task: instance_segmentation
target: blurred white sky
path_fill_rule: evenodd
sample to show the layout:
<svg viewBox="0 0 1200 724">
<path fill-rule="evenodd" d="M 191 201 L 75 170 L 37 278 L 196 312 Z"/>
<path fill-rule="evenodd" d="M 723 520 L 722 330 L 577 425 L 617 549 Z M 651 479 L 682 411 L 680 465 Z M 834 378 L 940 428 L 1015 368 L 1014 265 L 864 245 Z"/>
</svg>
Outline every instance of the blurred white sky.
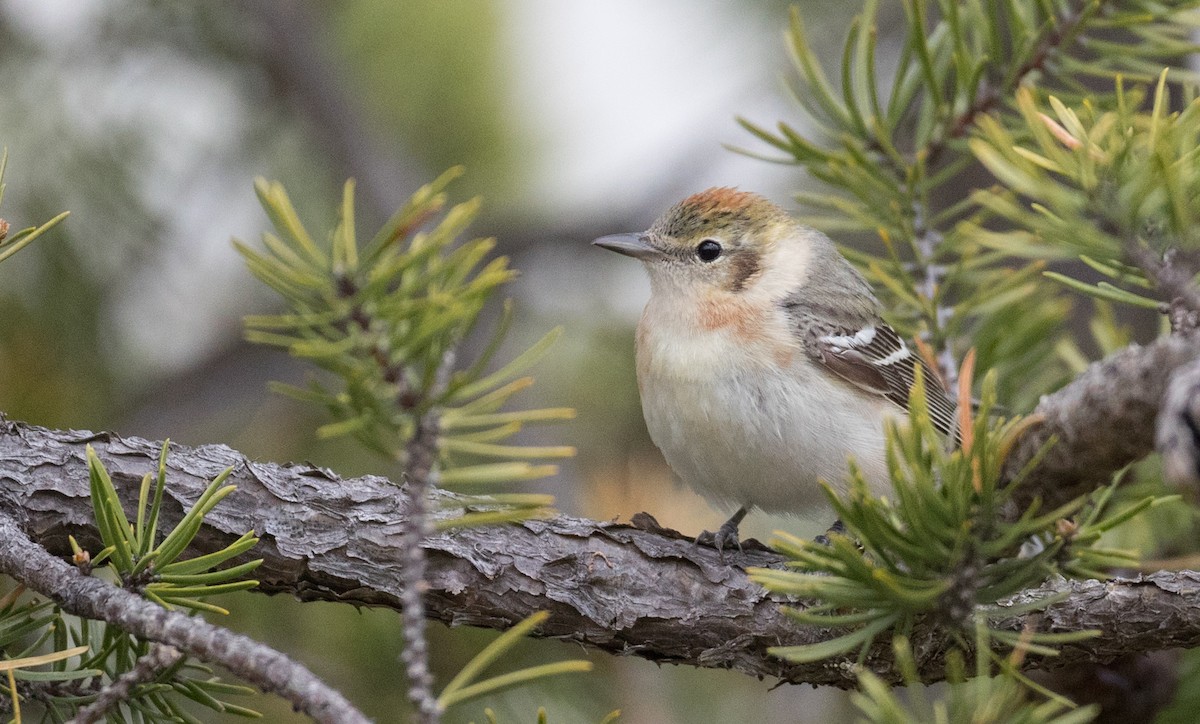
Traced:
<svg viewBox="0 0 1200 724">
<path fill-rule="evenodd" d="M 687 0 L 661 0 L 652 4 L 635 0 L 593 0 L 566 3 L 555 0 L 520 0 L 507 4 L 510 50 L 516 62 L 516 100 L 545 149 L 529 192 L 560 212 L 593 214 L 615 208 L 649 209 L 646 194 L 674 190 L 681 196 L 712 185 L 736 185 L 769 193 L 779 191 L 785 176 L 795 179 L 796 169 L 767 164 L 723 149 L 722 143 L 755 147 L 755 141 L 734 122 L 735 113 L 769 124 L 781 117 L 798 115 L 785 99 L 779 78 L 786 62 L 781 30 L 786 18 L 745 11 L 737 3 Z"/>
</svg>

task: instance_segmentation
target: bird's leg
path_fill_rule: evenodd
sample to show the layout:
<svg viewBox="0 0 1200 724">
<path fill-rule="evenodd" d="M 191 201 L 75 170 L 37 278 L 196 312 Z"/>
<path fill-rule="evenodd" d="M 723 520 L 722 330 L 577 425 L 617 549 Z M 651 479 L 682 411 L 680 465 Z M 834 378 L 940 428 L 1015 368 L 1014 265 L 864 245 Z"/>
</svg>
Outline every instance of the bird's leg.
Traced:
<svg viewBox="0 0 1200 724">
<path fill-rule="evenodd" d="M 813 542 L 827 546 L 831 544 L 829 535 L 846 535 L 846 530 L 845 525 L 839 518 L 822 534 L 815 537 Z"/>
<path fill-rule="evenodd" d="M 699 544 L 712 544 L 723 557 L 723 550 L 728 547 L 736 547 L 740 552 L 741 546 L 738 531 L 740 523 L 746 515 L 748 511 L 746 507 L 741 507 L 724 523 L 714 532 L 705 531 L 698 535 L 695 542 Z"/>
</svg>

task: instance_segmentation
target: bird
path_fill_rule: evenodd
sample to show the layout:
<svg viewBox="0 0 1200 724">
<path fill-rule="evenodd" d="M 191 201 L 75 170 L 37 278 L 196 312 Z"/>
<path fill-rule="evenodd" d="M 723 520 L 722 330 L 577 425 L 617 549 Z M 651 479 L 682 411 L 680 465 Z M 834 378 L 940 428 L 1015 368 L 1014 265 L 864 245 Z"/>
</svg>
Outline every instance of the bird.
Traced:
<svg viewBox="0 0 1200 724">
<path fill-rule="evenodd" d="M 953 434 L 956 406 L 930 367 L 883 318 L 881 306 L 868 283 L 824 233 L 801 224 L 775 203 L 756 193 L 719 186 L 694 194 L 671 207 L 644 232 L 603 236 L 594 245 L 641 261 L 648 273 L 651 291 L 635 332 L 637 382 L 648 433 L 677 477 L 716 504 L 737 511 L 716 531 L 697 538 L 718 548 L 739 547 L 738 526 L 750 510 L 810 515 L 824 504 L 820 481 L 845 491 L 852 457 L 873 491 L 883 492 L 890 483 L 886 461 L 885 420 L 905 418 L 917 368 L 922 370 L 932 424 L 944 434 Z"/>
</svg>

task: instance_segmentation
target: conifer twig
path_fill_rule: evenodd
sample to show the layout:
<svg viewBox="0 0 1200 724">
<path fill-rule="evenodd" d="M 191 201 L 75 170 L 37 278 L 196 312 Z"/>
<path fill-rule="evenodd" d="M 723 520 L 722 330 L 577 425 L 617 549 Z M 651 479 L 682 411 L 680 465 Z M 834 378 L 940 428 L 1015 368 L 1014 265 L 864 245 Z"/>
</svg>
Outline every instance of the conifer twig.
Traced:
<svg viewBox="0 0 1200 724">
<path fill-rule="evenodd" d="M 429 586 L 426 577 L 427 561 L 422 544 L 434 531 L 429 508 L 430 491 L 433 487 L 432 475 L 436 461 L 439 432 L 439 412 L 431 408 L 417 418 L 413 433 L 406 446 L 406 462 L 404 476 L 409 496 L 409 508 L 402 535 L 404 564 L 402 570 L 404 585 L 400 596 L 406 646 L 402 656 L 409 682 L 409 697 L 417 710 L 417 720 L 425 724 L 435 724 L 440 718 L 440 709 L 433 688 L 432 673 L 429 666 L 424 595 Z M 436 373 L 436 378 L 430 397 L 436 397 L 446 388 L 456 355 L 447 350 Z"/>
<path fill-rule="evenodd" d="M 981 92 L 972 104 L 956 117 L 942 138 L 934 140 L 927 148 L 929 166 L 933 167 L 939 157 L 947 148 L 951 140 L 963 138 L 969 133 L 979 116 L 988 113 L 1017 88 L 1033 73 L 1045 70 L 1046 64 L 1052 53 L 1073 36 L 1079 24 L 1084 18 L 1084 11 L 1089 4 L 1088 0 L 1077 0 L 1069 5 L 1059 24 L 1048 26 L 1027 60 L 1009 76 L 1004 84 L 984 83 Z"/>
</svg>

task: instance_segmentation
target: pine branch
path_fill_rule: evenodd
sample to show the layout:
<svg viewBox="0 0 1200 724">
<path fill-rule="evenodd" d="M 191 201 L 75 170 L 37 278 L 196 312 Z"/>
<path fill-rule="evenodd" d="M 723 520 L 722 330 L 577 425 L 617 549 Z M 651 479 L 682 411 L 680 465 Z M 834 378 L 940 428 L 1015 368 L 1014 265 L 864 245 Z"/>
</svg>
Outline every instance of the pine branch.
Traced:
<svg viewBox="0 0 1200 724">
<path fill-rule="evenodd" d="M 355 723 L 368 721 L 351 703 L 312 674 L 307 668 L 259 642 L 176 611 L 170 611 L 130 592 L 94 577 L 83 575 L 78 569 L 52 554 L 29 538 L 7 507 L 0 508 L 0 571 L 55 602 L 66 612 L 94 620 L 102 620 L 143 639 L 163 643 L 208 662 L 218 663 L 262 690 L 279 694 L 317 721 Z"/>
<path fill-rule="evenodd" d="M 428 565 L 425 604 L 431 617 L 447 623 L 506 628 L 541 609 L 552 613 L 539 635 L 578 642 L 610 652 L 816 684 L 853 686 L 856 680 L 847 659 L 797 666 L 766 655 L 767 647 L 826 641 L 838 632 L 795 625 L 784 612 L 785 599 L 770 596 L 746 578 L 741 566 L 780 566 L 781 556 L 750 545 L 732 567 L 680 534 L 661 529 L 647 516 L 627 526 L 566 517 L 506 526 L 461 529 L 432 535 L 424 544 Z M 198 553 L 219 549 L 250 528 L 263 537 L 254 554 L 266 559 L 258 574 L 263 592 L 400 608 L 405 582 L 394 562 L 404 556 L 397 544 L 412 506 L 393 482 L 372 476 L 348 480 L 309 466 L 257 463 L 224 446 L 172 447 L 162 524 L 172 526 L 217 472 L 231 465 L 238 490 L 209 514 L 195 544 Z M 1014 450 L 1014 461 L 1025 459 L 1044 437 L 1056 433 L 1062 438 L 1035 483 L 1044 494 L 1107 476 L 1117 467 L 1152 451 L 1154 423 L 1169 373 L 1197 357 L 1200 340 L 1173 336 L 1144 347 L 1131 347 L 1088 371 L 1065 390 L 1045 398 L 1039 409 L 1045 420 Z M 91 520 L 84 447 L 91 442 L 119 490 L 132 503 L 141 477 L 157 457 L 159 443 L 109 434 L 50 430 L 9 422 L 0 427 L 0 507 L 18 517 L 29 534 L 56 553 L 65 553 L 67 533 L 87 541 Z M 1021 600 L 1062 592 L 1068 597 L 1041 614 L 1013 618 L 1000 624 L 1015 632 L 1030 624 L 1053 633 L 1099 628 L 1102 637 L 1071 646 L 1054 662 L 1031 660 L 1031 666 L 1055 665 L 1177 646 L 1200 645 L 1200 574 L 1184 572 L 1116 582 L 1054 582 L 1023 595 Z M 945 632 L 932 627 L 913 638 L 923 677 L 940 676 Z M 870 663 L 891 683 L 900 679 L 889 667 L 890 652 L 880 649 Z M 443 516 L 454 515 L 455 495 L 436 490 L 430 499 Z"/>
<path fill-rule="evenodd" d="M 784 599 L 769 596 L 746 577 L 741 567 L 779 565 L 783 558 L 749 542 L 744 553 L 725 555 L 736 567 L 720 561 L 715 550 L 695 546 L 689 537 L 659 528 L 643 516 L 635 526 L 560 517 L 555 520 L 437 534 L 426 543 L 430 564 L 427 604 L 431 616 L 448 624 L 506 628 L 537 609 L 551 612 L 538 635 L 581 643 L 611 653 L 708 668 L 730 668 L 749 675 L 777 677 L 788 682 L 853 687 L 856 683 L 850 658 L 803 665 L 792 664 L 766 655 L 768 646 L 815 643 L 832 637 L 830 630 L 798 626 L 784 614 Z M 398 522 L 380 523 L 380 512 L 402 509 L 390 484 L 376 477 L 339 480 L 312 469 L 250 463 L 239 483 L 288 492 L 274 506 L 237 513 L 238 525 L 256 517 L 281 534 L 264 536 L 258 552 L 267 554 L 261 591 L 300 597 L 399 608 L 400 578 L 392 565 L 401 553 L 380 543 L 396 533 Z M 1200 573 L 1186 571 L 1118 581 L 1056 581 L 1025 593 L 1015 604 L 1066 592 L 1067 597 L 1042 613 L 1006 619 L 998 626 L 1018 633 L 1028 624 L 1054 634 L 1097 628 L 1101 636 L 1074 645 L 1055 661 L 1031 660 L 1031 666 L 1054 666 L 1164 648 L 1200 645 Z M 32 497 L 39 528 L 53 522 L 38 538 L 53 546 L 65 520 L 85 512 L 86 502 L 73 504 L 68 486 L 43 490 Z M 913 639 L 923 677 L 931 681 L 942 675 L 942 659 L 948 644 L 940 627 L 920 627 Z M 211 465 L 214 457 L 226 460 L 237 454 L 226 448 L 208 447 L 179 453 L 172 460 L 185 484 L 185 470 Z M 65 433 L 48 433 L 30 458 L 64 457 L 67 477 L 73 477 L 69 451 L 57 447 Z M 141 441 L 112 439 L 116 454 L 101 453 L 107 465 L 132 462 Z M 899 682 L 885 643 L 872 653 L 870 665 L 889 682 Z M 210 515 L 201 537 L 213 541 L 229 537 L 220 507 Z M 321 521 L 289 517 L 306 505 L 321 506 Z M 62 478 L 42 472 L 37 483 L 43 485 Z M 350 500 L 363 501 L 362 510 L 347 506 Z M 46 510 L 53 500 L 62 511 Z"/>
</svg>

